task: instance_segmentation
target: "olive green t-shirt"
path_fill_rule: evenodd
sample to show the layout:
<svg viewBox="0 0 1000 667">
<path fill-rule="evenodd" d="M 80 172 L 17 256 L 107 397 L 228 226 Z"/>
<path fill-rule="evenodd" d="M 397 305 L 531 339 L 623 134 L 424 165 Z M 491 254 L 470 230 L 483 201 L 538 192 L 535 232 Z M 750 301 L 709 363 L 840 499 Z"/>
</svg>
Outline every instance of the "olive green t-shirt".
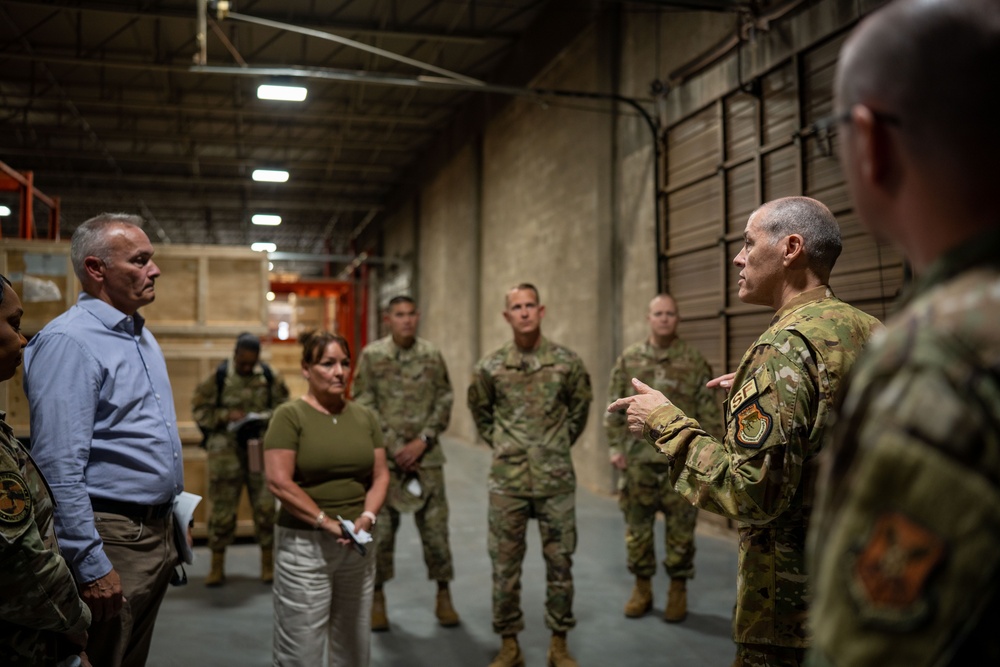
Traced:
<svg viewBox="0 0 1000 667">
<path fill-rule="evenodd" d="M 297 452 L 293 479 L 318 506 L 331 517 L 341 516 L 354 521 L 363 510 L 366 493 L 371 484 L 375 449 L 383 447 L 382 431 L 377 417 L 370 409 L 349 401 L 339 415 L 324 414 L 301 399 L 280 405 L 275 411 L 264 439 L 264 450 L 287 449 Z M 312 530 L 313 525 L 299 520 L 282 508 L 276 522 L 283 527 Z"/>
</svg>

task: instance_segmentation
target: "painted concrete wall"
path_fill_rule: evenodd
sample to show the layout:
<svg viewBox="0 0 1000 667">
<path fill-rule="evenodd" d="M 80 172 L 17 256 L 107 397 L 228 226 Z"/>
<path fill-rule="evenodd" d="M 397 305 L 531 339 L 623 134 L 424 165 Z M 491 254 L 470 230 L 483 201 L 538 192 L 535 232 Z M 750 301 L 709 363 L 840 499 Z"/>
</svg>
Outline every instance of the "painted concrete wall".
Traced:
<svg viewBox="0 0 1000 667">
<path fill-rule="evenodd" d="M 476 440 L 476 430 L 466 405 L 466 393 L 473 366 L 479 355 L 478 328 L 478 291 L 474 288 L 479 278 L 479 253 L 478 248 L 479 210 L 477 193 L 479 160 L 477 146 L 464 146 L 446 167 L 434 176 L 421 194 L 420 219 L 419 285 L 421 317 L 420 335 L 435 343 L 442 351 L 449 369 L 455 400 L 448 434 L 470 442 Z"/>
</svg>

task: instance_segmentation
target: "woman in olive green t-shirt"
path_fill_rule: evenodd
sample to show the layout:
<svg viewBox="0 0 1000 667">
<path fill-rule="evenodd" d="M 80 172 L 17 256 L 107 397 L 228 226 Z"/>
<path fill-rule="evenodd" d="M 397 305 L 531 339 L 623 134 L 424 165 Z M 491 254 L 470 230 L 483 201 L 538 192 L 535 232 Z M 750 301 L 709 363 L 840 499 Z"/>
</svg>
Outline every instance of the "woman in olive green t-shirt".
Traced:
<svg viewBox="0 0 1000 667">
<path fill-rule="evenodd" d="M 361 554 L 343 531 L 337 515 L 354 522 L 356 530 L 371 532 L 377 515 L 385 499 L 389 476 L 378 417 L 369 410 L 345 399 L 350 363 L 348 341 L 337 335 L 321 331 L 303 339 L 303 374 L 309 385 L 305 397 L 277 407 L 264 440 L 266 477 L 270 491 L 282 502 L 276 526 L 274 598 L 275 618 L 273 665 L 283 667 L 293 665 L 320 666 L 327 645 L 330 664 L 363 667 L 369 664 L 371 606 L 375 567 L 373 548 Z"/>
</svg>

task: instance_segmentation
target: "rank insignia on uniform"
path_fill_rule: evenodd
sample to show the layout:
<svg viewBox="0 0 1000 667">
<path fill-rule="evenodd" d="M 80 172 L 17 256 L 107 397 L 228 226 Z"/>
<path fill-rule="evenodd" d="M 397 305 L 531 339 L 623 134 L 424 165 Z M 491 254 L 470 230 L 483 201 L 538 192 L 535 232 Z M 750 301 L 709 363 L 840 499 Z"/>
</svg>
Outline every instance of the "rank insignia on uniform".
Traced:
<svg viewBox="0 0 1000 667">
<path fill-rule="evenodd" d="M 766 439 L 770 433 L 773 423 L 773 418 L 762 410 L 757 400 L 742 409 L 736 414 L 737 428 L 735 436 L 738 443 L 748 448 L 758 448 Z"/>
<path fill-rule="evenodd" d="M 0 472 L 0 523 L 11 525 L 17 525 L 27 520 L 31 513 L 31 497 L 27 485 L 19 474 L 9 471 Z"/>
<path fill-rule="evenodd" d="M 729 404 L 730 414 L 735 413 L 738 408 L 744 403 L 758 394 L 755 378 L 752 378 L 745 383 L 735 392 L 734 392 L 729 400 Z"/>
<path fill-rule="evenodd" d="M 854 563 L 851 590 L 864 618 L 870 621 L 909 626 L 927 616 L 931 605 L 925 592 L 928 580 L 946 554 L 945 542 L 928 528 L 899 512 L 886 512 L 877 519 L 866 544 L 860 550 Z"/>
</svg>

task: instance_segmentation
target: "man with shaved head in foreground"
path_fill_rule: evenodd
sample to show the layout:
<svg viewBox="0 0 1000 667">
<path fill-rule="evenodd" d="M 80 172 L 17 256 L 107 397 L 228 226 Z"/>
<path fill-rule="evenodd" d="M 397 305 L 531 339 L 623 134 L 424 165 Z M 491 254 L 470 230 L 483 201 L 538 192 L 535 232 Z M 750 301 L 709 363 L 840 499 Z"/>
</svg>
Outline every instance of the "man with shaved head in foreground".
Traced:
<svg viewBox="0 0 1000 667">
<path fill-rule="evenodd" d="M 843 46 L 834 89 L 842 157 L 850 191 L 864 225 L 902 250 L 918 276 L 886 331 L 859 363 L 824 461 L 819 508 L 812 532 L 815 592 L 811 618 L 815 641 L 808 663 L 815 666 L 956 665 L 1000 665 L 1000 558 L 1000 300 L 1000 216 L 996 204 L 996 160 L 1000 152 L 1000 4 L 995 0 L 921 0 L 895 2 L 866 19 Z"/>
<path fill-rule="evenodd" d="M 810 641 L 807 630 L 808 580 L 805 565 L 805 540 L 812 508 L 817 456 L 822 445 L 834 397 L 872 332 L 881 326 L 876 319 L 837 299 L 828 285 L 831 271 L 842 247 L 839 226 L 826 205 L 806 197 L 790 197 L 766 203 L 750 216 L 744 234 L 744 246 L 732 262 L 739 270 L 739 297 L 742 302 L 767 306 L 776 311 L 770 325 L 744 355 L 736 371 L 726 403 L 726 436 L 719 440 L 662 393 L 633 378 L 637 394 L 613 402 L 608 411 L 625 410 L 629 428 L 665 453 L 674 488 L 693 504 L 739 522 L 739 570 L 733 628 L 737 651 L 734 667 L 799 667 Z"/>
</svg>

